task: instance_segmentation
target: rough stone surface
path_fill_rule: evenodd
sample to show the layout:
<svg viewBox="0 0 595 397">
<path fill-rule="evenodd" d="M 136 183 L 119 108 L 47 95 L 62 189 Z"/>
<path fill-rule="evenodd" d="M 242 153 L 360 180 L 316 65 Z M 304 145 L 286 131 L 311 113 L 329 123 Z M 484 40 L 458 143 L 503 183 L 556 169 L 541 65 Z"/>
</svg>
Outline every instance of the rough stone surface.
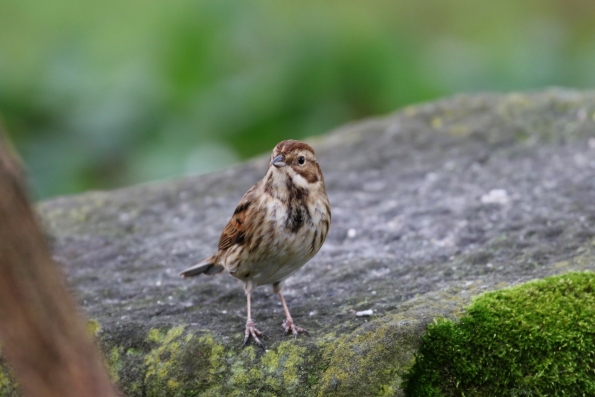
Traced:
<svg viewBox="0 0 595 397">
<path fill-rule="evenodd" d="M 182 280 L 177 273 L 214 252 L 222 229 L 243 193 L 265 174 L 266 157 L 211 175 L 45 201 L 38 206 L 57 259 L 63 263 L 69 280 L 88 317 L 97 321 L 97 335 L 114 377 L 128 396 L 258 395 L 325 396 L 401 395 L 401 375 L 411 364 L 426 324 L 437 316 L 457 317 L 473 295 L 549 275 L 595 268 L 595 92 L 550 91 L 501 95 L 465 95 L 407 108 L 386 117 L 348 125 L 312 141 L 325 176 L 333 213 L 331 233 L 319 254 L 287 281 L 286 296 L 295 321 L 313 336 L 296 339 L 282 335 L 283 310 L 269 287 L 258 288 L 253 299 L 253 317 L 258 327 L 269 336 L 266 353 L 254 346 L 242 347 L 246 302 L 241 284 L 226 274 Z M 373 310 L 372 316 L 357 316 L 355 312 Z"/>
</svg>

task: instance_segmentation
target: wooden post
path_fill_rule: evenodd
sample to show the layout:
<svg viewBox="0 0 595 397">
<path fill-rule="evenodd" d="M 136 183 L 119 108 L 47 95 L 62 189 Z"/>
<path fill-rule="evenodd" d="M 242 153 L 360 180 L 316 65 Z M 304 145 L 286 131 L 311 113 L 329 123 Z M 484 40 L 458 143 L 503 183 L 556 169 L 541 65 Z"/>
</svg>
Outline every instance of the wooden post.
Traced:
<svg viewBox="0 0 595 397">
<path fill-rule="evenodd" d="M 19 164 L 12 152 L 6 138 L 0 130 L 0 342 L 3 355 L 12 367 L 24 394 L 33 397 L 117 396 L 116 390 L 112 385 L 74 301 L 66 290 L 60 268 L 52 259 L 35 215 L 29 204 L 22 179 Z"/>
</svg>

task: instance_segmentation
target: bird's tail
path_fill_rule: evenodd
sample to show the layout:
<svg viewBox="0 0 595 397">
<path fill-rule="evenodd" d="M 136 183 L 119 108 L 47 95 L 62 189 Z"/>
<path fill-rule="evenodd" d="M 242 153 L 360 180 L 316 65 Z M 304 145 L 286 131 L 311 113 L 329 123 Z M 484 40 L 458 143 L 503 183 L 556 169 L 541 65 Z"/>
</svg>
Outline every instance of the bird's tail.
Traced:
<svg viewBox="0 0 595 397">
<path fill-rule="evenodd" d="M 215 264 L 215 256 L 212 256 L 197 264 L 187 269 L 180 273 L 180 277 L 189 277 L 196 276 L 201 274 L 212 275 L 219 273 L 225 269 L 222 266 Z"/>
</svg>

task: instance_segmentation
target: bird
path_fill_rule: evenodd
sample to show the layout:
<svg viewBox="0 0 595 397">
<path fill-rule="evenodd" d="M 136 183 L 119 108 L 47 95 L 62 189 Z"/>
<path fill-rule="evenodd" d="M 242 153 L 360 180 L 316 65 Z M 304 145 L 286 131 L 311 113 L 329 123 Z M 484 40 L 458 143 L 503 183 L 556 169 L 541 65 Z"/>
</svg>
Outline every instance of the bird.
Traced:
<svg viewBox="0 0 595 397">
<path fill-rule="evenodd" d="M 285 315 L 282 325 L 285 335 L 292 334 L 296 339 L 300 333 L 310 336 L 307 331 L 294 323 L 283 294 L 284 282 L 318 253 L 326 238 L 331 225 L 331 210 L 322 173 L 313 148 L 304 142 L 293 140 L 284 140 L 276 145 L 272 152 L 265 176 L 245 193 L 222 232 L 216 253 L 179 274 L 183 277 L 217 274 L 225 270 L 231 275 L 242 282 L 247 300 L 247 318 L 244 336 L 244 346 L 252 339 L 257 346 L 266 349 L 260 338 L 267 339 L 266 335 L 256 328 L 251 315 L 251 298 L 256 286 L 271 285 L 273 292 L 279 296 Z"/>
</svg>

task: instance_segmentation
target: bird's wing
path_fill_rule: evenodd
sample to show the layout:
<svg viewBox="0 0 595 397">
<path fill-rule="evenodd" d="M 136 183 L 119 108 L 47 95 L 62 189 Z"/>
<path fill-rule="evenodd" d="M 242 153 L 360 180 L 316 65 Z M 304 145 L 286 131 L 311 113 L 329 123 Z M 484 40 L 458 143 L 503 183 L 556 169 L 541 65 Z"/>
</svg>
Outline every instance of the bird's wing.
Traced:
<svg viewBox="0 0 595 397">
<path fill-rule="evenodd" d="M 252 205 L 253 205 L 259 183 L 250 188 L 246 193 L 236 208 L 231 218 L 225 227 L 221 235 L 218 246 L 219 251 L 223 251 L 236 244 L 243 244 L 245 240 L 245 233 L 249 228 L 251 221 L 250 210 Z"/>
</svg>

